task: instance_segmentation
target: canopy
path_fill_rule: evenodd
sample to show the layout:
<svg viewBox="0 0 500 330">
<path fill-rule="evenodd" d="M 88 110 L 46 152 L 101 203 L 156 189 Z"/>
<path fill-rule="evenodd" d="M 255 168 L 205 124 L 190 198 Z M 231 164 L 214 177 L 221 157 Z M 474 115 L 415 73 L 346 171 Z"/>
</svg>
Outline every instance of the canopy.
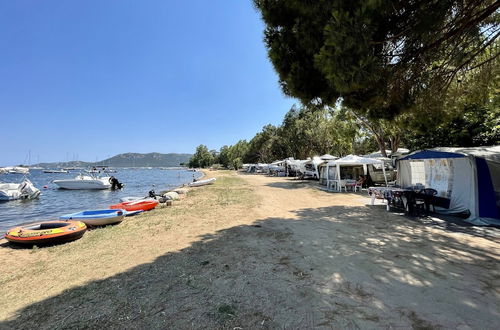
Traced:
<svg viewBox="0 0 500 330">
<path fill-rule="evenodd" d="M 382 164 L 382 169 L 385 181 L 387 187 L 387 178 L 386 176 L 384 162 L 380 160 L 374 158 L 370 158 L 362 157 L 354 155 L 349 155 L 342 158 L 332 161 L 327 162 L 327 174 L 328 172 L 328 167 L 333 166 L 337 167 L 337 182 L 337 190 L 341 190 L 340 166 L 358 166 L 362 165 L 366 172 L 366 165 L 371 164 Z M 327 177 L 327 185 L 329 185 L 328 175 Z"/>
<path fill-rule="evenodd" d="M 319 157 L 319 158 L 323 160 L 327 160 L 326 161 L 338 159 L 338 157 L 333 156 L 329 154 L 325 154 Z"/>
<path fill-rule="evenodd" d="M 378 159 L 362 157 L 354 155 L 349 155 L 342 158 L 336 160 L 328 163 L 341 165 L 352 166 L 367 164 L 383 164 L 383 161 Z"/>
<path fill-rule="evenodd" d="M 427 150 L 417 151 L 410 154 L 400 159 L 400 160 L 419 159 L 427 159 L 432 158 L 436 159 L 443 158 L 462 158 L 467 156 L 471 156 L 483 158 L 492 161 L 500 163 L 500 146 L 487 146 L 485 147 L 459 148 L 445 147 L 439 147 Z"/>
</svg>

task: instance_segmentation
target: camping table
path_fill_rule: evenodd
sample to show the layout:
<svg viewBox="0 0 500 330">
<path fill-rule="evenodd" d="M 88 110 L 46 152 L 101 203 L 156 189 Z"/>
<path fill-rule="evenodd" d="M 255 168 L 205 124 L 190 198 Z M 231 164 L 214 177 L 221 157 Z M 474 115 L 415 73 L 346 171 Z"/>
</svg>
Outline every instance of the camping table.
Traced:
<svg viewBox="0 0 500 330">
<path fill-rule="evenodd" d="M 414 214 L 414 210 L 415 192 L 413 189 L 403 188 L 390 188 L 389 190 L 392 194 L 400 192 L 406 199 L 406 205 L 404 205 L 404 200 L 402 200 L 404 209 L 408 214 L 412 215 Z M 388 209 L 389 209 L 391 201 L 388 200 Z"/>
<path fill-rule="evenodd" d="M 385 199 L 384 194 L 384 192 L 392 188 L 384 187 L 373 187 L 373 186 L 368 188 L 368 194 L 371 195 L 371 205 L 374 205 L 374 202 L 377 197 L 380 199 Z"/>
</svg>

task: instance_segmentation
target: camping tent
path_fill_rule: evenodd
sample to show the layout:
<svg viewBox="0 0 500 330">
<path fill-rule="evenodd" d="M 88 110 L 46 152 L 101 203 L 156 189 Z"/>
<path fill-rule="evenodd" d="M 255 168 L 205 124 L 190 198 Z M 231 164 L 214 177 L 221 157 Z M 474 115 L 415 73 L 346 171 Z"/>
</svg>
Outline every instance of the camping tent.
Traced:
<svg viewBox="0 0 500 330">
<path fill-rule="evenodd" d="M 500 224 L 500 146 L 493 147 L 461 148 L 436 148 L 414 152 L 400 159 L 398 166 L 398 183 L 404 187 L 420 184 L 438 191 L 438 196 L 449 200 L 449 208 L 436 207 L 436 211 L 449 214 L 458 213 L 469 214 L 467 221 L 479 225 Z"/>
<path fill-rule="evenodd" d="M 329 174 L 330 170 L 329 167 L 336 167 L 335 181 L 337 181 L 337 190 L 341 190 L 341 178 L 340 167 L 345 166 L 363 166 L 364 174 L 367 175 L 367 164 L 382 164 L 381 168 L 383 172 L 384 178 L 386 178 L 385 169 L 383 161 L 373 158 L 367 158 L 354 155 L 349 155 L 342 158 L 338 159 L 334 161 L 329 161 L 327 164 L 327 168 L 326 172 Z M 327 175 L 327 186 L 330 186 L 330 176 L 331 175 Z M 387 185 L 387 179 L 385 181 L 386 185 Z"/>
</svg>

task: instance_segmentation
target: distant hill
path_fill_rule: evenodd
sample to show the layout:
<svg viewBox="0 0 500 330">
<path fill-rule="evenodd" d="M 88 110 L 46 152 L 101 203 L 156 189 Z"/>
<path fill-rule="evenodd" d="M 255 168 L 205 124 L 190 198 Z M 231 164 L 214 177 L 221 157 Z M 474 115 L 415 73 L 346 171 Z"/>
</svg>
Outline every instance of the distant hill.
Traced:
<svg viewBox="0 0 500 330">
<path fill-rule="evenodd" d="M 99 166 L 122 167 L 174 167 L 178 166 L 182 163 L 187 163 L 193 154 L 184 154 L 170 153 L 166 154 L 158 153 L 149 153 L 145 154 L 137 153 L 123 153 L 104 160 L 96 162 L 88 162 L 76 161 L 64 162 L 44 163 L 33 165 L 45 168 L 74 167 L 86 167 Z"/>
</svg>

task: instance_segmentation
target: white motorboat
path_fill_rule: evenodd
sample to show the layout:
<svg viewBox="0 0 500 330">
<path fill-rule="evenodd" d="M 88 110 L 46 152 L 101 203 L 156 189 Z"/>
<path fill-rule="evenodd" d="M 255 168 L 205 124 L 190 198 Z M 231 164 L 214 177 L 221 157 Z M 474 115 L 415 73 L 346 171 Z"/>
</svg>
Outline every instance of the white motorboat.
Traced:
<svg viewBox="0 0 500 330">
<path fill-rule="evenodd" d="M 189 183 L 188 184 L 189 187 L 195 187 L 212 184 L 216 181 L 216 178 L 209 178 L 211 179 L 201 180 Z"/>
<path fill-rule="evenodd" d="M 57 170 L 53 170 L 49 169 L 47 170 L 43 170 L 44 173 L 69 173 L 69 171 L 64 169 Z"/>
<path fill-rule="evenodd" d="M 32 199 L 37 198 L 40 194 L 40 190 L 35 187 L 30 180 L 26 179 L 19 183 L 0 183 L 0 201 L 5 201 L 21 199 Z"/>
<path fill-rule="evenodd" d="M 146 200 L 151 199 L 150 197 L 146 197 L 132 196 L 126 196 L 128 197 L 124 197 L 120 198 L 120 202 L 129 202 L 142 200 Z"/>
<path fill-rule="evenodd" d="M 100 177 L 92 175 L 90 176 L 81 174 L 72 179 L 55 180 L 52 182 L 62 189 L 79 190 L 96 190 L 109 189 L 111 186 L 110 179 L 112 178 L 108 176 Z"/>
<path fill-rule="evenodd" d="M 29 168 L 25 167 L 15 166 L 11 167 L 5 167 L 0 170 L 0 173 L 5 172 L 3 173 L 16 174 L 28 174 L 29 172 Z"/>
</svg>

